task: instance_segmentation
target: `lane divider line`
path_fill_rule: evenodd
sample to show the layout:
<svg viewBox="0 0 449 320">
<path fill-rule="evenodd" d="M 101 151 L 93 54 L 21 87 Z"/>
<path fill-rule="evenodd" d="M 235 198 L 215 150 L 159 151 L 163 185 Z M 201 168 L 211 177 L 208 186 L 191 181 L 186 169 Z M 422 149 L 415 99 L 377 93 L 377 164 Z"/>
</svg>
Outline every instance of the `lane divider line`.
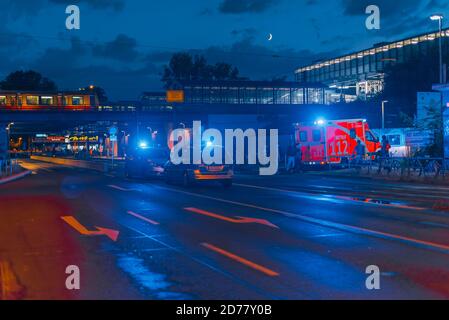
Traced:
<svg viewBox="0 0 449 320">
<path fill-rule="evenodd" d="M 228 222 L 232 223 L 243 224 L 248 224 L 252 223 L 259 224 L 279 229 L 279 227 L 266 220 L 262 219 L 243 217 L 235 217 L 239 219 L 237 219 L 224 216 L 196 208 L 184 208 L 184 210 L 202 215 L 207 216 Z"/>
<path fill-rule="evenodd" d="M 114 185 L 108 185 L 108 187 L 118 190 L 123 191 L 132 191 L 128 189 L 127 189 Z"/>
<path fill-rule="evenodd" d="M 155 241 L 173 251 L 183 256 L 187 257 L 197 263 L 211 270 L 224 276 L 225 277 L 245 286 L 253 289 L 254 291 L 259 292 L 262 296 L 266 296 L 268 300 L 278 300 L 281 298 L 270 294 L 265 291 L 260 290 L 257 286 L 255 286 L 249 282 L 242 279 L 228 272 L 212 265 L 205 261 L 194 256 L 190 254 L 184 249 L 177 247 L 172 246 L 158 239 L 130 226 L 124 224 L 119 222 L 122 226 L 127 228 L 148 238 Z"/>
<path fill-rule="evenodd" d="M 160 188 L 171 191 L 193 196 L 217 201 L 225 203 L 232 204 L 264 211 L 283 215 L 283 216 L 297 219 L 306 222 L 348 232 L 371 236 L 388 240 L 394 240 L 420 247 L 447 253 L 449 253 L 449 245 L 445 245 L 421 240 L 412 238 L 379 231 L 339 223 L 311 217 L 275 209 L 263 207 L 245 203 L 229 200 L 193 193 L 170 188 L 160 187 Z"/>
<path fill-rule="evenodd" d="M 108 185 L 108 187 L 121 191 L 127 192 L 136 191 L 141 191 L 139 190 L 132 189 L 128 189 L 115 185 Z"/>
<path fill-rule="evenodd" d="M 279 276 L 279 273 L 260 265 L 241 257 L 230 252 L 215 246 L 208 243 L 202 243 L 201 245 L 206 248 L 222 255 L 228 258 L 247 266 L 253 269 L 263 273 L 268 276 L 275 277 Z"/>
<path fill-rule="evenodd" d="M 160 223 L 145 217 L 136 213 L 132 211 L 127 211 L 128 214 L 133 216 L 137 218 L 147 222 L 154 225 L 160 225 Z"/>
</svg>

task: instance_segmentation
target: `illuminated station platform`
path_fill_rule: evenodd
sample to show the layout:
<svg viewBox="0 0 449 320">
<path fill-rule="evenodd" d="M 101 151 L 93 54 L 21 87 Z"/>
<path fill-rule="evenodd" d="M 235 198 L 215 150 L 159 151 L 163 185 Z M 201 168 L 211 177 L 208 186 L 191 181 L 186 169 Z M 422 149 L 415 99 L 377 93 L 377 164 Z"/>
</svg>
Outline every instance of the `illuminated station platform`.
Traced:
<svg viewBox="0 0 449 320">
<path fill-rule="evenodd" d="M 449 29 L 443 29 L 441 33 L 434 32 L 418 35 L 397 41 L 377 44 L 370 48 L 334 58 L 320 61 L 310 65 L 306 65 L 301 67 L 295 71 L 297 81 L 300 83 L 315 82 L 319 82 L 327 85 L 336 92 L 341 94 L 347 102 L 357 99 L 368 99 L 383 91 L 385 72 L 387 68 L 395 64 L 399 64 L 417 60 L 426 55 L 434 55 L 437 62 L 438 54 L 439 37 L 443 38 L 442 39 L 443 58 L 445 62 L 449 57 Z"/>
</svg>

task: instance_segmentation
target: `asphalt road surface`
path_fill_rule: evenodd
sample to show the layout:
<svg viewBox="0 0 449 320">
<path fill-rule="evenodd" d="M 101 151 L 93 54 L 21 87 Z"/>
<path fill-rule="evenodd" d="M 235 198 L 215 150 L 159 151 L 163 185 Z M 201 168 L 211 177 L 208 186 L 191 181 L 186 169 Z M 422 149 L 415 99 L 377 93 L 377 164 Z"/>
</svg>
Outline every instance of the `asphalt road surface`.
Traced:
<svg viewBox="0 0 449 320">
<path fill-rule="evenodd" d="M 388 182 L 358 178 L 340 178 L 314 174 L 267 177 L 239 175 L 231 189 L 209 184 L 187 188 L 166 184 L 162 181 L 130 180 L 91 171 L 36 162 L 28 161 L 22 163 L 34 173 L 15 182 L 0 186 L 0 298 L 5 299 L 409 299 L 449 299 L 449 187 Z M 66 288 L 67 266 L 78 266 L 80 273 L 80 290 L 70 290 Z M 367 266 L 377 266 L 380 271 L 380 290 L 367 290 Z"/>
</svg>

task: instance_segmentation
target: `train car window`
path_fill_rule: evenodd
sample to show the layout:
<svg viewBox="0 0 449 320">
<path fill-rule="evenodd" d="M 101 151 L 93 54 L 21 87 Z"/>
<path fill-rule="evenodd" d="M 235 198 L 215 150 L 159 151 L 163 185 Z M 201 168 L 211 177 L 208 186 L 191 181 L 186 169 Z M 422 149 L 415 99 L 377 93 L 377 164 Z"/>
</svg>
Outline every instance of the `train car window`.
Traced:
<svg viewBox="0 0 449 320">
<path fill-rule="evenodd" d="M 27 104 L 30 105 L 39 105 L 39 96 L 27 96 L 26 99 Z"/>
<path fill-rule="evenodd" d="M 81 105 L 83 105 L 83 97 L 78 96 L 74 96 L 73 98 L 72 96 L 72 104 L 76 106 Z"/>
<path fill-rule="evenodd" d="M 52 105 L 54 100 L 53 97 L 49 96 L 42 96 L 41 99 L 41 104 L 44 105 Z"/>
</svg>

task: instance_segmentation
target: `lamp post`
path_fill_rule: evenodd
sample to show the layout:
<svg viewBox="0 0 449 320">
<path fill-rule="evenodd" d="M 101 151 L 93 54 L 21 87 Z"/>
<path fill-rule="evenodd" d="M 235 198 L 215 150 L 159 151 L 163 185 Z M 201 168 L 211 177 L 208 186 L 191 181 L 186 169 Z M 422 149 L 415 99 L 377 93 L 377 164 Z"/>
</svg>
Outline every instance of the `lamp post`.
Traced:
<svg viewBox="0 0 449 320">
<path fill-rule="evenodd" d="M 382 110 L 382 135 L 384 134 L 385 126 L 385 104 L 389 102 L 390 101 L 385 100 L 383 101 L 382 102 L 382 108 L 381 106 Z"/>
<path fill-rule="evenodd" d="M 440 84 L 443 84 L 443 66 L 442 47 L 442 24 L 444 17 L 442 14 L 435 14 L 430 17 L 430 19 L 433 21 L 438 21 L 439 25 L 439 72 Z"/>
<path fill-rule="evenodd" d="M 11 133 L 10 135 L 11 127 L 15 124 L 12 122 L 8 124 L 6 128 L 7 134 L 7 145 L 6 143 L 7 149 L 7 156 L 6 161 L 10 160 L 9 161 L 9 162 L 11 173 L 12 175 L 12 167 L 11 158 L 10 145 L 10 141 Z M 8 168 L 6 167 L 5 167 L 6 169 Z M 7 161 L 6 163 L 8 163 Z"/>
</svg>

